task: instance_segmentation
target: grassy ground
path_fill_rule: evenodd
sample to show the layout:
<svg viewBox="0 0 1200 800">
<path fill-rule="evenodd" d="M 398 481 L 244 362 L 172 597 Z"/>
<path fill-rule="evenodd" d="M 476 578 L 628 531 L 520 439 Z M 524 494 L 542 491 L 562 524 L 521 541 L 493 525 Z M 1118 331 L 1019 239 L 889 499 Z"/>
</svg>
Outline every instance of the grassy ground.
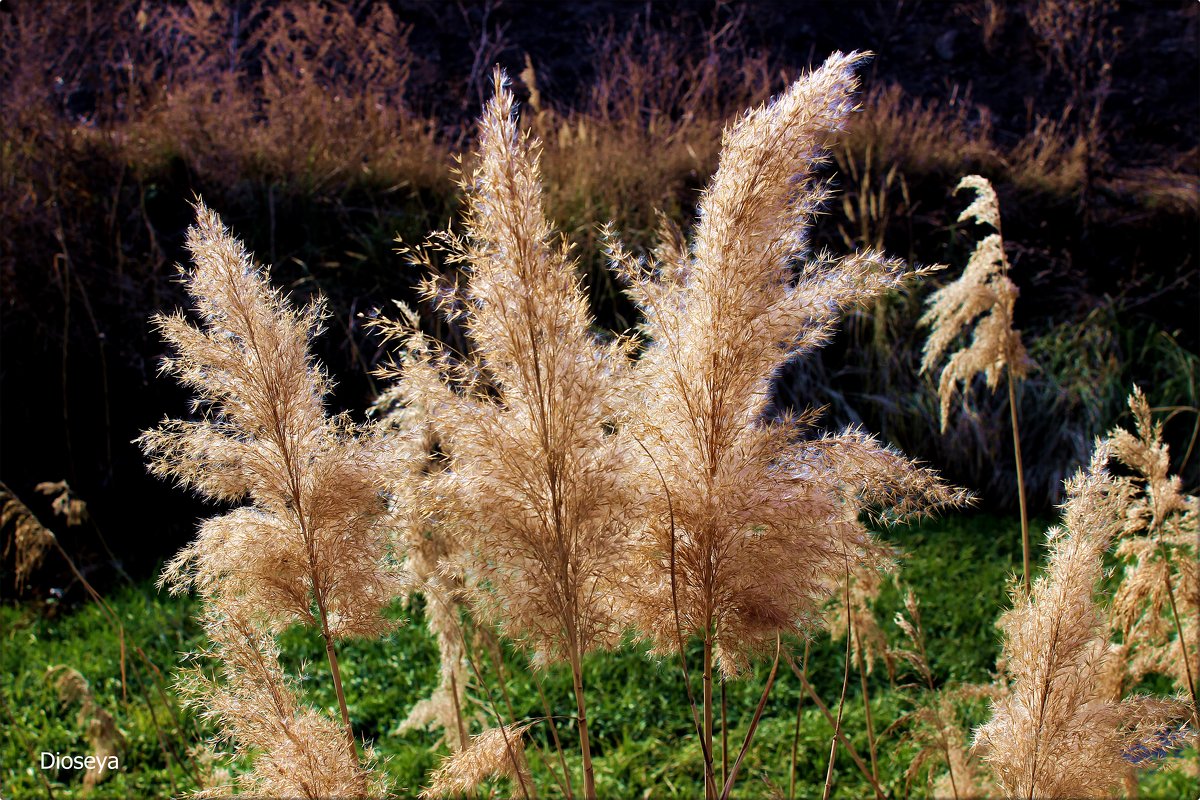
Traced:
<svg viewBox="0 0 1200 800">
<path fill-rule="evenodd" d="M 41 751 L 83 755 L 91 750 L 74 706 L 61 704 L 45 673 L 52 664 L 68 664 L 89 679 L 98 704 L 110 710 L 125 737 L 120 770 L 97 787 L 92 798 L 172 796 L 196 785 L 195 771 L 205 768 L 185 753 L 208 732 L 160 690 L 151 662 L 169 679 L 184 652 L 199 644 L 194 602 L 160 595 L 147 583 L 116 592 L 108 601 L 125 629 L 125 696 L 121 678 L 121 643 L 105 613 L 94 604 L 61 612 L 54 607 L 0 606 L 0 669 L 9 677 L 2 690 L 5 718 L 0 738 L 0 797 L 47 796 L 47 779 L 55 797 L 80 795 L 83 770 L 39 771 L 37 760 Z M 1019 539 L 1015 522 L 976 514 L 885 533 L 908 554 L 899 575 L 920 596 L 932 667 L 938 684 L 987 681 L 998 649 L 993 621 L 1006 605 L 1006 580 L 1020 566 Z M 651 660 L 633 643 L 620 652 L 593 656 L 587 670 L 599 794 L 606 797 L 696 797 L 699 792 L 700 754 L 689 731 L 686 697 L 676 662 Z M 400 796 L 414 795 L 443 753 L 433 733 L 397 731 L 412 704 L 427 695 L 436 682 L 437 652 L 421 621 L 419 604 L 399 610 L 410 622 L 382 640 L 347 644 L 342 661 L 355 730 L 374 742 Z M 800 682 L 782 666 L 753 746 L 741 771 L 738 797 L 787 795 Z M 868 683 L 878 744 L 880 780 L 891 796 L 927 796 L 923 777 L 907 790 L 905 772 L 918 748 L 904 737 L 904 727 L 885 733 L 919 698 L 902 672 L 893 685 L 879 666 Z M 820 797 L 828 758 L 831 726 L 807 697 L 801 705 L 796 751 L 795 797 Z M 284 638 L 288 666 L 303 672 L 309 699 L 332 709 L 336 704 L 322 672 L 323 660 L 318 637 L 296 630 Z M 836 709 L 842 678 L 842 645 L 824 636 L 810 642 L 810 678 L 825 702 Z M 761 667 L 753 677 L 727 687 L 731 763 L 768 671 Z M 506 652 L 507 690 L 517 718 L 544 716 L 535 683 L 518 654 Z M 1176 770 L 1144 773 L 1140 786 L 1142 798 L 1196 797 L 1200 783 Z M 546 725 L 535 726 L 531 759 L 540 795 L 558 792 L 541 757 L 558 768 Z M 855 748 L 866 759 L 868 747 L 861 692 L 852 674 L 843 725 Z M 844 753 L 838 752 L 834 797 L 870 797 L 869 787 Z M 572 708 L 569 673 L 552 669 L 538 677 L 549 702 L 557 711 Z M 902 605 L 903 588 L 888 584 L 877 602 L 877 617 L 894 644 L 900 633 L 890 621 Z M 578 774 L 578 758 L 568 719 L 558 726 L 569 766 Z M 494 665 L 480 655 L 500 706 Z M 965 712 L 976 723 L 987 710 L 979 706 Z"/>
</svg>

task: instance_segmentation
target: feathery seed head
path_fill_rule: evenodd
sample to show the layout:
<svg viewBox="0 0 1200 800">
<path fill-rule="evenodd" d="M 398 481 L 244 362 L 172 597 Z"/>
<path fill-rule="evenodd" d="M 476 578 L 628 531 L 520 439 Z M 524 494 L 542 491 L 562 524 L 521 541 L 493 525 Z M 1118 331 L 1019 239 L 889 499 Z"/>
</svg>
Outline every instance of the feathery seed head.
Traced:
<svg viewBox="0 0 1200 800">
<path fill-rule="evenodd" d="M 988 180 L 978 175 L 969 175 L 962 178 L 955 189 L 955 194 L 964 189 L 973 189 L 976 193 L 975 198 L 970 205 L 961 212 L 958 218 L 959 222 L 974 218 L 978 224 L 988 224 L 999 233 L 1001 229 L 998 199 L 995 190 Z"/>
<path fill-rule="evenodd" d="M 1008 266 L 1000 233 L 1000 214 L 995 191 L 984 177 L 973 175 L 963 178 L 958 187 L 976 190 L 976 198 L 960 215 L 960 221 L 973 218 L 996 229 L 976 246 L 961 277 L 931 294 L 919 323 L 932 329 L 924 348 L 921 371 L 929 372 L 941 361 L 961 335 L 970 330 L 972 339 L 968 346 L 952 354 L 940 373 L 938 390 L 942 431 L 946 428 L 951 400 L 957 385 L 961 382 L 965 390 L 976 375 L 984 373 L 989 388 L 995 389 L 1005 368 L 1017 379 L 1026 376 L 1031 365 L 1018 331 L 1013 329 L 1013 311 L 1018 289 L 1008 277 Z"/>
<path fill-rule="evenodd" d="M 207 607 L 203 621 L 210 645 L 202 654 L 220 663 L 219 682 L 198 666 L 182 672 L 177 684 L 188 706 L 194 708 L 202 719 L 218 724 L 218 740 L 232 744 L 235 756 L 248 756 L 252 769 L 237 776 L 234 785 L 215 786 L 198 794 L 202 797 L 226 797 L 241 794 L 266 797 L 328 798 L 333 797 L 380 797 L 388 795 L 379 775 L 369 768 L 375 756 L 368 750 L 362 765 L 341 727 L 331 717 L 299 702 L 294 681 L 280 668 L 278 643 L 272 633 L 239 614 L 237 609 L 219 601 Z"/>
<path fill-rule="evenodd" d="M 139 438 L 155 474 L 173 478 L 215 501 L 250 500 L 248 505 L 204 522 L 196 539 L 171 562 L 161 580 L 179 591 L 192 586 L 207 596 L 218 595 L 280 628 L 297 620 L 316 623 L 315 605 L 324 604 L 332 636 L 375 634 L 390 626 L 380 613 L 399 590 L 396 575 L 389 562 L 384 491 L 400 472 L 406 453 L 391 433 L 360 429 L 341 417 L 327 417 L 323 404 L 330 380 L 309 354 L 308 341 L 318 332 L 323 310 L 319 302 L 298 311 L 269 285 L 267 269 L 259 267 L 209 208 L 197 203 L 197 223 L 188 231 L 187 244 L 195 265 L 182 273 L 201 325 L 196 326 L 179 314 L 157 317 L 158 326 L 175 351 L 163 366 L 195 393 L 199 420 L 168 420 Z"/>
<path fill-rule="evenodd" d="M 713 630 L 719 664 L 726 676 L 741 672 L 755 652 L 769 647 L 778 632 L 797 631 L 820 624 L 822 607 L 849 569 L 878 564 L 887 554 L 859 522 L 859 512 L 877 503 L 899 516 L 962 500 L 930 474 L 858 431 L 806 439 L 809 420 L 766 420 L 771 382 L 785 362 L 829 339 L 842 312 L 901 283 L 903 264 L 870 251 L 839 258 L 807 252 L 811 218 L 827 194 L 815 176 L 829 135 L 840 130 L 854 106 L 855 68 L 866 56 L 836 54 L 769 104 L 749 112 L 725 133 L 718 171 L 703 197 L 691 247 L 670 227 L 648 266 L 609 240 L 607 253 L 645 316 L 642 333 L 649 343 L 630 376 L 621 431 L 635 442 L 636 483 L 646 489 L 635 561 L 642 569 L 632 601 L 637 626 L 664 652 L 676 649 L 676 612 L 683 634 Z"/>
<path fill-rule="evenodd" d="M 1115 654 L 1106 637 L 1106 617 L 1094 594 L 1103 573 L 1103 554 L 1121 531 L 1131 495 L 1129 482 L 1113 477 L 1105 468 L 1113 452 L 1108 442 L 1100 442 L 1089 467 L 1068 482 L 1062 525 L 1047 532 L 1050 551 L 1046 573 L 1036 580 L 1028 597 L 1014 589 L 1014 607 L 999 620 L 1004 636 L 1002 657 L 1010 692 L 994 704 L 992 719 L 976 731 L 976 745 L 1009 797 L 1065 798 L 1110 796 L 1133 766 L 1126 757 L 1128 750 L 1179 717 L 1181 709 L 1178 703 L 1152 703 L 1142 698 L 1115 698 L 1107 677 Z"/>
<path fill-rule="evenodd" d="M 1108 439 L 1114 457 L 1132 473 L 1126 480 L 1130 491 L 1116 553 L 1121 562 L 1121 579 L 1113 599 L 1112 628 L 1121 634 L 1129 679 L 1136 683 L 1145 673 L 1154 672 L 1171 676 L 1180 690 L 1190 694 L 1194 703 L 1196 683 L 1200 680 L 1200 498 L 1183 493 L 1180 477 L 1170 474 L 1169 449 L 1163 441 L 1161 423 L 1154 420 L 1146 396 L 1136 385 L 1129 399 L 1136 433 L 1115 427 Z"/>
<path fill-rule="evenodd" d="M 0 481 L 0 530 L 10 529 L 3 554 L 6 559 L 12 551 L 14 562 L 14 587 L 20 589 L 43 561 L 46 549 L 54 543 L 54 534 L 42 525 L 30 509 Z"/>
<path fill-rule="evenodd" d="M 495 92 L 480 122 L 478 164 L 464 183 L 467 199 L 462 235 L 443 233 L 433 241 L 468 277 L 462 288 L 429 281 L 424 294 L 444 311 L 462 318 L 473 353 L 457 363 L 433 343 L 426 343 L 403 372 L 407 390 L 428 408 L 437 435 L 448 455 L 446 469 L 428 475 L 429 510 L 461 544 L 454 569 L 464 575 L 475 606 L 514 638 L 532 646 L 536 662 L 572 658 L 596 646 L 616 644 L 623 626 L 620 604 L 630 490 L 623 479 L 628 446 L 611 432 L 629 345 L 626 341 L 603 342 L 596 338 L 574 261 L 544 215 L 537 143 L 519 131 L 513 97 L 501 72 L 497 72 Z"/>
<path fill-rule="evenodd" d="M 472 793 L 486 780 L 493 777 L 511 777 L 514 786 L 529 787 L 532 783 L 525 756 L 523 736 L 530 723 L 523 723 L 490 728 L 473 737 L 470 746 L 446 758 L 431 778 L 431 784 L 419 794 L 423 800 L 442 797 L 460 797 Z"/>
</svg>

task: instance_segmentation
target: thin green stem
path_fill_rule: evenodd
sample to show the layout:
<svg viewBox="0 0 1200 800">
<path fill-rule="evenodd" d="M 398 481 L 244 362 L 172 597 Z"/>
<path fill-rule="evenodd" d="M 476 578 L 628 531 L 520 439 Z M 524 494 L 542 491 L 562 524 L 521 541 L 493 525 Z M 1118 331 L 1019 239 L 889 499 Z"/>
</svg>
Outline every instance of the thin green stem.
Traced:
<svg viewBox="0 0 1200 800">
<path fill-rule="evenodd" d="M 584 792 L 586 800 L 596 800 L 596 794 L 593 764 L 591 758 L 589 733 L 587 720 L 582 671 L 582 658 L 576 649 L 571 660 L 571 665 L 574 691 L 577 704 L 577 721 L 580 740 L 580 745 L 584 783 Z"/>
<path fill-rule="evenodd" d="M 574 796 L 570 771 L 566 763 L 564 751 L 557 730 L 556 723 L 551 712 L 551 708 L 545 695 L 541 680 L 535 672 L 532 677 L 538 692 L 550 730 L 560 766 L 562 770 L 565 782 L 556 780 L 562 789 L 567 800 L 574 800 Z"/>
<path fill-rule="evenodd" d="M 1165 579 L 1169 602 L 1178 639 L 1188 687 L 1192 702 L 1192 718 L 1193 726 L 1200 730 L 1200 703 L 1197 699 L 1197 692 L 1195 680 L 1192 672 L 1190 655 L 1188 651 L 1185 636 L 1179 619 L 1174 592 L 1168 567 Z"/>
<path fill-rule="evenodd" d="M 1015 380 L 1010 369 L 1006 370 L 1011 421 L 1012 427 L 1015 462 L 1021 520 L 1023 564 L 1023 584 L 1026 597 L 1031 593 L 1031 552 L 1027 508 L 1027 502 L 1023 471 L 1015 387 Z"/>
<path fill-rule="evenodd" d="M 879 776 L 877 762 L 876 744 L 868 685 L 867 675 L 862 638 L 859 633 L 856 662 L 859 673 L 864 706 L 866 727 L 868 739 L 869 753 L 872 773 L 877 781 Z"/>
<path fill-rule="evenodd" d="M 487 698 L 489 708 L 496 720 L 497 728 L 500 732 L 514 773 L 518 781 L 522 796 L 527 800 L 531 800 L 530 788 L 526 784 L 524 773 L 517 757 L 514 745 L 509 736 L 503 718 L 497 708 L 493 695 L 475 661 L 469 653 L 464 653 L 468 664 L 474 674 L 479 685 L 483 690 Z"/>
<path fill-rule="evenodd" d="M 328 621 L 328 615 L 323 594 L 319 589 L 315 592 L 317 602 L 322 636 L 325 643 L 326 654 L 346 736 L 357 761 L 358 755 L 357 741 L 354 735 L 349 715 L 341 678 L 340 668 L 335 649 L 334 639 L 331 632 Z M 313 580 L 314 589 L 319 586 L 314 573 Z"/>
<path fill-rule="evenodd" d="M 728 779 L 728 716 L 726 682 L 723 676 L 720 680 L 721 710 L 721 728 L 722 750 L 722 774 L 721 779 L 722 785 L 725 785 Z"/>
<path fill-rule="evenodd" d="M 702 745 L 705 753 L 713 754 L 714 708 L 712 685 L 713 659 L 712 623 L 711 619 L 706 626 L 703 647 L 703 661 L 702 684 L 704 725 Z M 713 760 L 711 756 L 705 762 L 705 774 L 706 800 L 716 800 L 716 790 Z"/>
<path fill-rule="evenodd" d="M 843 681 L 836 720 L 834 726 L 834 732 L 831 742 L 831 749 L 823 791 L 822 800 L 828 800 L 832 789 L 832 783 L 839 735 L 841 731 L 841 726 L 846 694 L 849 682 L 851 653 L 851 630 L 849 610 L 850 606 L 850 593 L 849 564 L 847 560 L 846 571 L 846 588 L 845 607 L 847 611 L 847 629 L 845 659 Z"/>
<path fill-rule="evenodd" d="M 791 752 L 789 779 L 789 789 L 788 796 L 789 800 L 794 800 L 795 796 L 796 772 L 798 752 L 798 745 L 804 696 L 802 692 L 798 697 L 797 701 L 796 714 Z M 803 662 L 803 668 L 806 672 L 810 648 L 810 642 L 806 640 Z"/>
</svg>

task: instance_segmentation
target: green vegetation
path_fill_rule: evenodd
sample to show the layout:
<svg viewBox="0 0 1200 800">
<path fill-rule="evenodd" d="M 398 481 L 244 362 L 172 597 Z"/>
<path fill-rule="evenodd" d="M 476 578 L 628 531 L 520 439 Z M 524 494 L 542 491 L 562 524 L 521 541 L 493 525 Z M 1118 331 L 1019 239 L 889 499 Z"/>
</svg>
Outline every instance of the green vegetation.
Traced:
<svg viewBox="0 0 1200 800">
<path fill-rule="evenodd" d="M 6 605 L 0 608 L 0 670 L 11 678 L 2 695 L 14 720 L 5 720 L 0 737 L 0 791 L 7 798 L 46 794 L 26 748 L 84 754 L 89 746 L 71 708 L 62 706 L 44 672 L 55 664 L 69 664 L 85 675 L 126 736 L 120 771 L 96 788 L 93 798 L 158 797 L 194 786 L 188 769 L 163 755 L 159 728 L 170 753 L 197 745 L 199 728 L 189 715 L 183 715 L 183 735 L 164 706 L 149 683 L 130 678 L 127 699 L 122 701 L 119 644 L 104 615 L 93 603 L 72 609 Z M 938 682 L 986 681 L 999 650 L 993 621 L 1006 606 L 1005 580 L 1020 573 L 1019 521 L 985 515 L 964 515 L 886 531 L 887 538 L 906 553 L 898 577 L 920 597 L 933 669 Z M 640 647 L 589 657 L 588 673 L 594 688 L 594 743 L 598 795 L 606 797 L 695 797 L 702 789 L 699 751 L 679 743 L 693 735 L 677 708 L 687 704 L 675 664 L 649 662 Z M 415 605 L 394 611 L 409 623 L 380 640 L 350 642 L 343 649 L 344 677 L 355 729 L 376 745 L 401 796 L 415 791 L 446 750 L 435 748 L 434 733 L 396 731 L 415 698 L 425 697 L 437 683 L 438 653 Z M 108 600 L 125 626 L 128 649 L 138 646 L 165 673 L 178 672 L 181 654 L 202 644 L 193 601 L 170 597 L 142 583 L 118 591 Z M 746 764 L 740 796 L 770 796 L 774 786 L 786 795 L 799 682 L 791 674 L 780 675 Z M 797 797 L 820 797 L 829 751 L 830 725 L 806 697 L 802 704 L 797 763 Z M 824 637 L 811 642 L 811 679 L 825 702 L 836 706 L 842 671 L 842 645 Z M 877 666 L 870 686 L 875 729 L 882 732 L 912 706 L 909 691 L 890 686 L 885 670 Z M 536 686 L 522 656 L 505 650 L 508 688 L 518 719 L 543 715 Z M 881 782 L 891 795 L 905 797 L 905 770 L 916 749 L 896 732 L 880 739 Z M 1141 798 L 1193 797 L 1200 788 L 1197 778 L 1162 770 L 1142 774 Z M 761 690 L 762 668 L 756 679 L 729 685 L 730 741 L 737 743 Z M 318 635 L 294 628 L 284 640 L 286 666 L 322 668 L 323 648 Z M 834 798 L 869 797 L 870 789 L 843 751 L 836 762 Z M 843 724 L 857 752 L 866 753 L 865 720 L 856 681 L 852 681 Z M 561 666 L 538 677 L 549 701 L 562 707 L 571 697 L 570 672 Z M 82 771 L 47 772 L 57 797 L 79 795 Z M 316 679 L 306 686 L 310 699 L 336 714 L 337 702 L 329 682 Z M 902 591 L 888 584 L 875 607 L 880 620 L 902 609 Z M 557 726 L 569 767 L 577 771 L 579 757 L 567 720 Z M 530 752 L 540 794 L 556 791 L 549 774 Z M 539 725 L 538 750 L 556 768 L 553 745 Z M 888 637 L 898 644 L 899 630 L 887 624 Z M 1045 525 L 1034 520 L 1035 542 Z M 986 718 L 981 705 L 973 723 Z M 911 794 L 925 796 L 919 782 Z M 898 686 L 912 680 L 901 673 Z"/>
</svg>

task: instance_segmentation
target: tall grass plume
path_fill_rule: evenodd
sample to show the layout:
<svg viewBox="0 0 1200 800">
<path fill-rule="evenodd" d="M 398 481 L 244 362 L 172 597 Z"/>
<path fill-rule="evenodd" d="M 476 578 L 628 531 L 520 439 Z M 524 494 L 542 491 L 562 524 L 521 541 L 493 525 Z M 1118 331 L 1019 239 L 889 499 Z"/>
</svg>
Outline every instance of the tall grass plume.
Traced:
<svg viewBox="0 0 1200 800">
<path fill-rule="evenodd" d="M 612 433 L 628 346 L 624 340 L 602 341 L 592 333 L 592 318 L 568 247 L 553 232 L 544 212 L 537 144 L 519 131 L 512 93 L 500 72 L 480 125 L 478 166 L 462 182 L 467 199 L 462 235 L 447 232 L 433 240 L 468 277 L 460 292 L 430 279 L 424 296 L 463 322 L 473 351 L 468 359 L 454 364 L 445 350 L 423 341 L 413 343 L 414 362 L 403 372 L 414 397 L 425 404 L 449 459 L 446 469 L 430 473 L 434 512 L 461 542 L 460 563 L 476 610 L 514 640 L 531 647 L 535 666 L 564 661 L 572 671 L 586 797 L 595 797 L 583 677 L 583 658 L 590 650 L 617 645 L 626 622 L 621 605 L 633 499 L 624 478 L 630 446 Z"/>
<path fill-rule="evenodd" d="M 944 433 L 955 387 L 961 382 L 966 392 L 976 375 L 984 374 L 989 388 L 996 389 L 1002 373 L 1006 374 L 1022 527 L 1023 579 L 1026 592 L 1031 588 L 1031 559 L 1027 507 L 1018 423 L 1016 381 L 1028 375 L 1031 364 L 1018 331 L 1013 329 L 1013 311 L 1018 292 L 1016 285 L 1008 277 L 1009 265 L 1004 249 L 998 200 L 992 184 L 980 175 L 968 175 L 961 180 L 956 190 L 971 189 L 976 192 L 975 200 L 959 215 L 959 221 L 972 220 L 995 230 L 978 243 L 959 279 L 934 292 L 927 301 L 929 307 L 919 322 L 932 328 L 924 349 L 921 372 L 930 371 L 939 363 L 961 335 L 970 329 L 972 338 L 969 345 L 951 355 L 942 369 L 938 386 L 941 426 Z"/>
<path fill-rule="evenodd" d="M 634 561 L 642 567 L 632 602 L 636 626 L 661 653 L 683 653 L 683 639 L 697 634 L 703 640 L 702 717 L 696 720 L 706 767 L 707 795 L 717 796 L 712 763 L 714 668 L 730 679 L 745 673 L 754 657 L 769 651 L 779 635 L 821 628 L 821 609 L 851 567 L 884 561 L 888 552 L 859 521 L 859 513 L 872 505 L 894 519 L 962 501 L 963 496 L 939 482 L 936 476 L 857 430 L 814 436 L 815 415 L 773 415 L 769 402 L 772 380 L 785 364 L 830 340 L 842 313 L 899 284 L 907 274 L 901 262 L 870 250 L 840 257 L 810 251 L 811 220 L 828 195 L 816 172 L 826 159 L 826 141 L 841 130 L 854 107 L 855 71 L 866 56 L 838 54 L 793 84 L 778 98 L 745 114 L 725 132 L 718 171 L 702 197 L 692 243 L 670 229 L 648 263 L 611 241 L 609 254 L 645 319 L 640 332 L 646 343 L 625 391 L 624 433 L 638 443 L 635 484 L 646 488 Z"/>
<path fill-rule="evenodd" d="M 1111 475 L 1105 467 L 1113 451 L 1106 442 L 1099 444 L 1089 467 L 1068 482 L 1062 525 L 1048 531 L 1049 556 L 1046 572 L 1033 583 L 1031 592 L 1013 592 L 1014 607 L 1003 615 L 999 624 L 1004 634 L 1002 660 L 1009 691 L 994 704 L 992 718 L 977 730 L 975 744 L 1008 798 L 1067 798 L 1112 796 L 1136 768 L 1128 753 L 1163 730 L 1180 716 L 1179 704 L 1142 697 L 1123 698 L 1112 687 L 1114 649 L 1107 635 L 1108 619 L 1096 596 L 1104 573 L 1104 554 L 1123 528 L 1131 490 L 1129 483 Z"/>
<path fill-rule="evenodd" d="M 310 338 L 318 333 L 324 310 L 319 302 L 297 310 L 270 284 L 268 275 L 204 204 L 196 203 L 197 219 L 186 240 L 195 265 L 182 275 L 200 321 L 197 327 L 181 313 L 156 316 L 156 324 L 175 352 L 162 366 L 194 392 L 194 419 L 168 419 L 139 439 L 153 471 L 216 501 L 249 503 L 203 523 L 195 540 L 169 563 L 160 581 L 178 592 L 195 587 L 210 607 L 209 632 L 220 645 L 214 655 L 241 658 L 242 639 L 268 637 L 297 621 L 316 627 L 324 641 L 329 670 L 341 714 L 343 738 L 351 754 L 357 749 L 335 647 L 336 640 L 351 636 L 376 635 L 393 627 L 382 611 L 401 590 L 390 547 L 386 493 L 401 477 L 408 452 L 395 441 L 395 432 L 354 425 L 345 415 L 328 416 L 323 405 L 331 381 L 307 351 Z M 226 703 L 219 717 L 236 736 L 244 721 L 236 718 L 237 709 L 250 707 L 210 692 L 209 704 Z M 328 742 L 293 740 L 305 758 L 325 758 Z M 234 699 L 242 668 L 227 664 Z M 255 769 L 274 769 L 266 755 L 255 760 Z M 357 781 L 357 762 L 350 761 L 351 773 L 346 781 Z M 226 621 L 236 629 L 219 631 Z"/>
</svg>

